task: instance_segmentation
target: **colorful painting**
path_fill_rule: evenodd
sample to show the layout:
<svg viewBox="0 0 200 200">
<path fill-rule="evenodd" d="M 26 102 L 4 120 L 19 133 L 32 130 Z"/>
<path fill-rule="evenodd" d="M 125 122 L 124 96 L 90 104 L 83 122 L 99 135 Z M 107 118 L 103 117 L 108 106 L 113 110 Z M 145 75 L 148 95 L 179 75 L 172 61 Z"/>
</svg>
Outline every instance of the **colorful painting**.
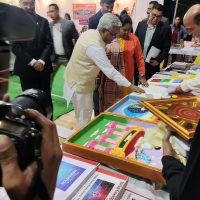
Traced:
<svg viewBox="0 0 200 200">
<path fill-rule="evenodd" d="M 172 74 L 171 77 L 172 79 L 183 80 L 193 79 L 197 76 L 194 74 L 185 74 L 175 73 L 177 74 Z"/>
<path fill-rule="evenodd" d="M 158 100 L 150 100 L 140 101 L 141 104 L 159 118 L 161 119 L 175 130 L 177 131 L 177 133 L 185 139 L 188 140 L 192 138 L 194 134 L 197 125 L 200 118 L 200 98 L 194 97 L 189 97 L 187 98 L 172 99 Z"/>
<path fill-rule="evenodd" d="M 62 161 L 59 168 L 58 176 L 57 178 L 56 187 L 63 191 L 66 191 L 78 178 L 85 170 L 85 169 L 75 165 Z"/>
<path fill-rule="evenodd" d="M 97 179 L 92 186 L 85 196 L 84 195 L 83 200 L 105 200 L 108 195 L 114 186 L 115 184 L 110 182 L 104 181 L 106 180 Z"/>
<path fill-rule="evenodd" d="M 179 81 L 170 79 L 163 79 L 157 78 L 153 78 L 153 80 L 152 78 L 150 82 L 164 83 L 180 83 L 183 81 Z"/>
<path fill-rule="evenodd" d="M 117 157 L 124 158 L 131 160 L 137 160 L 159 169 L 162 169 L 161 159 L 162 157 L 162 149 L 157 147 L 152 144 L 147 144 L 146 140 L 144 140 L 145 134 L 155 132 L 159 132 L 162 136 L 162 131 L 158 125 L 158 123 L 152 123 L 145 121 L 134 119 L 121 118 L 121 117 L 108 114 L 103 114 L 94 121 L 80 131 L 73 137 L 71 137 L 68 141 L 88 148 L 92 150 L 97 150 Z M 155 156 L 158 159 L 155 163 Z M 148 155 L 144 153 L 148 151 Z M 154 155 L 161 155 L 159 157 Z M 158 151 L 159 149 L 159 153 L 155 153 Z M 152 156 L 150 155 L 152 151 Z"/>
<path fill-rule="evenodd" d="M 73 19 L 76 20 L 84 19 L 88 19 L 93 15 L 96 13 L 96 4 L 73 4 Z"/>
<path fill-rule="evenodd" d="M 155 120 L 156 118 L 153 114 L 143 107 L 139 102 L 141 100 L 146 100 L 143 98 L 137 97 L 132 95 L 128 95 L 108 109 L 107 112 L 109 112 L 113 113 L 130 117 L 142 119 L 149 120 Z"/>
<path fill-rule="evenodd" d="M 165 125 L 159 121 L 155 122 L 117 115 L 110 113 L 102 113 L 87 125 L 69 137 L 62 147 L 64 151 L 97 161 L 129 173 L 146 178 L 160 184 L 164 184 L 165 181 L 162 175 L 162 164 L 161 159 L 163 155 L 162 144 L 162 137 L 167 131 Z"/>
<path fill-rule="evenodd" d="M 168 78 L 150 78 L 148 81 L 149 85 L 161 86 L 168 87 L 174 86 L 175 87 L 181 84 L 183 80 Z"/>
</svg>

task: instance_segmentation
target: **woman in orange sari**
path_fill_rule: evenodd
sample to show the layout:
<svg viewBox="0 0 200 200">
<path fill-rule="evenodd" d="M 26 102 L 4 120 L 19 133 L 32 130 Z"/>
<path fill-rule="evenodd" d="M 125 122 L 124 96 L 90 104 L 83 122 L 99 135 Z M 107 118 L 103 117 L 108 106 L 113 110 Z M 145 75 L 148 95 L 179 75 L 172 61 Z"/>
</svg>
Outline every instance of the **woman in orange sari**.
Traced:
<svg viewBox="0 0 200 200">
<path fill-rule="evenodd" d="M 123 26 L 120 29 L 120 33 L 116 39 L 114 39 L 112 43 L 107 45 L 106 50 L 108 57 L 115 68 L 121 73 L 125 75 L 125 76 L 130 82 L 134 83 L 134 67 L 137 65 L 139 73 L 139 83 L 144 86 L 148 86 L 145 76 L 145 64 L 141 46 L 139 41 L 137 37 L 131 32 L 132 28 L 132 22 L 131 17 L 126 14 L 124 14 L 119 17 Z M 120 88 L 116 83 L 109 79 L 103 74 L 101 77 L 101 84 L 99 88 L 99 97 L 100 113 L 107 109 L 117 101 L 121 99 L 125 95 L 131 91 L 127 91 L 123 88 Z"/>
</svg>

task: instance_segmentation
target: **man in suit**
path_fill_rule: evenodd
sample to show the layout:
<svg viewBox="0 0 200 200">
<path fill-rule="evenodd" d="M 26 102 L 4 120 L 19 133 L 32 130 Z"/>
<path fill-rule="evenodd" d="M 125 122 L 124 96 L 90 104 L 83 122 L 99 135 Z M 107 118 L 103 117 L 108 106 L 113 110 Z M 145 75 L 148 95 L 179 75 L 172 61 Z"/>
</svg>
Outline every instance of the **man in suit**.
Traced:
<svg viewBox="0 0 200 200">
<path fill-rule="evenodd" d="M 53 50 L 53 42 L 52 40 L 48 22 L 46 19 L 40 16 L 35 13 L 35 0 L 20 0 L 19 3 L 21 8 L 27 11 L 27 12 L 32 18 L 36 23 L 36 27 L 35 36 L 33 40 L 29 41 L 17 42 L 13 43 L 12 50 L 16 57 L 14 68 L 14 73 L 20 77 L 21 86 L 23 91 L 31 88 L 43 90 L 48 95 L 50 103 L 52 103 L 51 98 L 50 79 L 50 75 L 52 71 L 52 66 L 50 58 Z"/>
<path fill-rule="evenodd" d="M 155 47 L 160 50 L 160 53 L 155 58 L 151 58 L 150 62 L 145 62 L 146 74 L 146 78 L 148 79 L 157 72 L 160 71 L 160 63 L 166 58 L 167 58 L 171 43 L 171 29 L 169 25 L 162 22 L 161 23 L 161 19 L 163 15 L 164 7 L 160 4 L 156 4 L 153 9 L 150 15 L 149 19 L 143 20 L 138 24 L 135 34 L 139 38 L 142 48 L 144 57 L 146 58 L 149 52 L 152 47 Z"/>
<path fill-rule="evenodd" d="M 60 65 L 63 64 L 66 66 L 69 59 L 70 59 L 74 46 L 74 42 L 78 39 L 79 35 L 77 31 L 73 22 L 74 21 L 62 19 L 59 14 L 59 8 L 57 4 L 50 4 L 48 7 L 48 13 L 47 11 L 48 16 L 53 20 L 50 24 L 50 28 L 53 40 L 54 46 L 53 62 L 54 74 L 55 74 Z"/>
<path fill-rule="evenodd" d="M 100 3 L 101 8 L 96 14 L 89 18 L 89 23 L 88 28 L 91 29 L 96 29 L 98 25 L 100 19 L 103 15 L 103 14 L 111 12 L 109 13 L 111 13 L 113 9 L 115 0 L 101 0 Z"/>
<path fill-rule="evenodd" d="M 146 12 L 147 14 L 147 18 L 151 17 L 150 16 L 151 11 L 152 11 L 154 6 L 159 3 L 157 2 L 159 1 L 150 1 Z M 169 19 L 166 17 L 162 16 L 161 21 L 165 23 L 169 24 Z"/>
<path fill-rule="evenodd" d="M 109 13 L 111 13 L 113 9 L 115 0 L 101 0 L 100 2 L 101 8 L 96 14 L 89 18 L 89 22 L 88 29 L 97 29 L 98 24 L 100 19 L 103 15 L 103 14 L 111 12 Z M 99 93 L 98 89 L 100 84 L 100 78 L 101 74 L 99 74 L 99 75 L 96 79 L 96 90 L 95 88 L 93 96 L 94 106 L 94 111 L 96 117 L 99 113 Z"/>
</svg>

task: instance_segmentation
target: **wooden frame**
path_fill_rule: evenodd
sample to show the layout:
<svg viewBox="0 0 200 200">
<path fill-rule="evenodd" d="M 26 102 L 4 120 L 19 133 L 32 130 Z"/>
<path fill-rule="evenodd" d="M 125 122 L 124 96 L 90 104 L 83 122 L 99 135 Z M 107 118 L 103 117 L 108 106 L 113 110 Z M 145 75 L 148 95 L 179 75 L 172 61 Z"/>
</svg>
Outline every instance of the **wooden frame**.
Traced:
<svg viewBox="0 0 200 200">
<path fill-rule="evenodd" d="M 118 169 L 147 179 L 151 180 L 156 183 L 156 185 L 166 184 L 165 183 L 165 181 L 162 175 L 162 174 L 161 170 L 153 167 L 149 165 L 143 163 L 136 160 L 130 160 L 126 158 L 120 158 L 119 156 L 115 156 L 96 149 L 91 149 L 85 146 L 79 145 L 81 144 L 76 144 L 72 142 L 73 138 L 77 136 L 81 131 L 88 130 L 87 127 L 90 126 L 95 123 L 95 121 L 99 118 L 103 117 L 103 115 L 108 115 L 114 117 L 120 118 L 123 120 L 130 120 L 137 121 L 134 123 L 146 123 L 152 125 L 157 125 L 157 123 L 145 121 L 146 120 L 135 119 L 122 116 L 115 115 L 110 113 L 103 113 L 94 119 L 85 127 L 81 129 L 68 138 L 66 142 L 62 144 L 63 149 L 66 153 L 67 152 L 81 156 L 98 162 L 103 163 L 116 169 Z"/>
<path fill-rule="evenodd" d="M 148 100 L 140 101 L 141 104 L 159 118 L 175 130 L 180 136 L 186 140 L 190 140 L 193 136 L 195 132 L 196 128 L 197 125 L 200 118 L 200 98 L 196 97 L 188 97 L 186 98 L 170 99 Z"/>
</svg>

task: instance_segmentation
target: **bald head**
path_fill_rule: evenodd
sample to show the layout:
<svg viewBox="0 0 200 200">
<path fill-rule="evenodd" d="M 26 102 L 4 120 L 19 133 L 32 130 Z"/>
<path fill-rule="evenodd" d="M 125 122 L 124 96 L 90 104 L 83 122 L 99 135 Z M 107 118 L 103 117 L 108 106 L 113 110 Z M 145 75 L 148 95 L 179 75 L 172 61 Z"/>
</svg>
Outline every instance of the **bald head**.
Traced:
<svg viewBox="0 0 200 200">
<path fill-rule="evenodd" d="M 196 36 L 200 36 L 200 4 L 195 4 L 197 5 L 193 5 L 186 13 L 183 20 L 185 27 L 188 33 L 194 34 Z"/>
</svg>

